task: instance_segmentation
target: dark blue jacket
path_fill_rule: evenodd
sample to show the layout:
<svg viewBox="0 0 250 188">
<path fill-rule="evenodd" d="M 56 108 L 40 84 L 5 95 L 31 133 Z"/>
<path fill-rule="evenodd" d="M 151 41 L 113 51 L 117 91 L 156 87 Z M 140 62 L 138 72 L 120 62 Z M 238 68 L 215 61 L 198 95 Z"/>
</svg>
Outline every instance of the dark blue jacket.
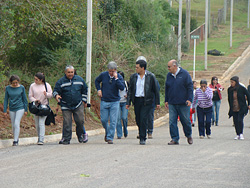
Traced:
<svg viewBox="0 0 250 188">
<path fill-rule="evenodd" d="M 95 85 L 97 90 L 101 90 L 102 92 L 102 96 L 101 100 L 107 102 L 111 102 L 120 101 L 119 89 L 120 90 L 124 90 L 124 82 L 122 77 L 120 74 L 116 74 L 118 75 L 118 79 L 113 78 L 111 79 L 107 70 L 106 72 L 102 72 L 95 80 Z M 100 83 L 102 83 L 101 87 L 100 84 Z"/>
<path fill-rule="evenodd" d="M 54 97 L 59 94 L 62 98 L 60 101 L 61 109 L 64 110 L 73 110 L 79 107 L 82 103 L 83 102 L 87 103 L 87 96 L 88 88 L 83 78 L 77 75 L 73 75 L 75 76 L 70 80 L 65 76 L 60 79 L 57 81 L 54 89 L 53 94 Z"/>
<path fill-rule="evenodd" d="M 176 77 L 176 78 L 169 72 L 167 75 L 166 81 L 165 84 L 165 102 L 167 102 L 170 104 L 174 105 L 181 104 L 181 105 L 186 103 L 187 99 L 188 100 L 191 102 L 192 102 L 193 96 L 193 85 L 191 77 L 187 71 L 181 68 L 180 69 L 180 70 Z"/>
</svg>

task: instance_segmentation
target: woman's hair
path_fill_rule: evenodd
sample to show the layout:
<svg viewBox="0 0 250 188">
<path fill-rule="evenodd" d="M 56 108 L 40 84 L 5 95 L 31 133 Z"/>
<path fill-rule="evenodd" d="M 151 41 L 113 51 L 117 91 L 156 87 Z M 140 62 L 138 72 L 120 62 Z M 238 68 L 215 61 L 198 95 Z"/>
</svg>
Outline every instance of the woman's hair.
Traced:
<svg viewBox="0 0 250 188">
<path fill-rule="evenodd" d="M 35 74 L 35 78 L 36 77 L 44 83 L 45 83 L 45 77 L 43 73 L 39 72 Z"/>
<path fill-rule="evenodd" d="M 213 77 L 212 77 L 211 81 L 211 85 L 213 85 L 213 80 L 217 80 L 218 82 L 218 78 L 215 76 Z"/>
<path fill-rule="evenodd" d="M 118 72 L 123 78 L 124 80 L 124 73 L 122 71 L 118 71 Z"/>
<path fill-rule="evenodd" d="M 207 86 L 207 81 L 203 79 L 203 80 L 200 81 L 200 86 L 202 84 L 206 84 Z"/>
<path fill-rule="evenodd" d="M 15 75 L 12 75 L 9 80 L 10 84 L 11 83 L 15 80 L 18 80 L 16 81 L 20 82 L 20 80 L 19 76 Z"/>
</svg>

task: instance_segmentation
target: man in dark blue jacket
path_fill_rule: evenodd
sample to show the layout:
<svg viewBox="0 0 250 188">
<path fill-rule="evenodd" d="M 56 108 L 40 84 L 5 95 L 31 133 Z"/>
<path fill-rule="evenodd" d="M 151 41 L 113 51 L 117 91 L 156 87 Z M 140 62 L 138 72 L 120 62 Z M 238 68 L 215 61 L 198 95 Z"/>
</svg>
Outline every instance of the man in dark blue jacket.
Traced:
<svg viewBox="0 0 250 188">
<path fill-rule="evenodd" d="M 84 80 L 79 76 L 74 74 L 75 71 L 73 66 L 70 65 L 65 67 L 65 76 L 57 81 L 53 93 L 53 95 L 60 104 L 63 116 L 63 131 L 62 140 L 58 144 L 69 144 L 72 136 L 72 113 L 76 124 L 76 132 L 78 139 L 79 143 L 86 143 L 88 140 L 88 136 L 85 130 L 84 123 L 84 104 L 86 107 L 87 101 L 87 86 Z"/>
<path fill-rule="evenodd" d="M 192 131 L 190 117 L 190 108 L 193 97 L 193 85 L 192 80 L 188 72 L 180 67 L 179 68 L 176 60 L 170 60 L 168 63 L 168 68 L 169 72 L 167 75 L 165 86 L 165 107 L 169 109 L 169 121 L 170 133 L 172 140 L 167 145 L 179 145 L 179 132 L 177 124 L 178 115 L 182 124 L 185 135 L 189 144 L 193 143 L 192 135 Z"/>
<path fill-rule="evenodd" d="M 117 65 L 114 61 L 110 61 L 108 65 L 108 71 L 102 72 L 95 80 L 95 85 L 98 92 L 98 96 L 101 97 L 100 113 L 101 117 L 101 121 L 103 126 L 105 130 L 105 136 L 104 140 L 109 144 L 113 144 L 114 135 L 118 117 L 119 110 L 120 100 L 119 90 L 124 90 L 123 77 L 119 74 L 117 74 Z M 110 125 L 108 122 L 110 119 Z M 102 86 L 99 85 L 101 84 Z"/>
</svg>

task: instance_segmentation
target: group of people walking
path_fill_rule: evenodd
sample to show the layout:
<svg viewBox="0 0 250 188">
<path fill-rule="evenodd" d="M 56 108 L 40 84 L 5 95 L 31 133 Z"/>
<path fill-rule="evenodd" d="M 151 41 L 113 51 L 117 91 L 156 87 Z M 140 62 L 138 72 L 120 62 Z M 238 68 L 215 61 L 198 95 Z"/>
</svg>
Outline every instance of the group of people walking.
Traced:
<svg viewBox="0 0 250 188">
<path fill-rule="evenodd" d="M 153 127 L 154 109 L 160 109 L 160 86 L 154 74 L 147 70 L 147 59 L 143 56 L 139 56 L 135 62 L 136 73 L 131 75 L 129 82 L 126 82 L 124 73 L 120 71 L 117 72 L 117 64 L 113 61 L 109 62 L 107 66 L 108 70 L 100 74 L 95 80 L 95 84 L 98 96 L 101 98 L 100 109 L 100 113 L 102 125 L 105 130 L 104 140 L 109 144 L 113 144 L 116 129 L 118 139 L 128 136 L 127 123 L 128 110 L 132 103 L 134 107 L 135 118 L 139 133 L 137 137 L 140 145 L 145 145 L 147 138 L 152 138 Z M 192 125 L 194 126 L 197 112 L 199 135 L 201 139 L 205 137 L 211 138 L 211 124 L 219 126 L 219 110 L 222 97 L 221 93 L 224 89 L 218 82 L 218 77 L 212 77 L 209 87 L 206 80 L 201 80 L 199 89 L 196 88 L 196 82 L 192 80 L 188 72 L 179 66 L 177 60 L 170 60 L 167 65 L 169 72 L 166 79 L 165 86 L 165 106 L 169 111 L 169 125 L 171 140 L 167 145 L 179 145 L 178 117 L 183 127 L 183 130 L 189 144 L 193 144 L 192 133 Z M 73 66 L 70 65 L 65 67 L 65 75 L 56 82 L 53 92 L 49 83 L 45 82 L 45 77 L 43 73 L 38 72 L 34 77 L 34 83 L 31 84 L 29 90 L 29 101 L 44 105 L 49 104 L 49 98 L 54 97 L 57 101 L 61 108 L 63 116 L 63 123 L 62 138 L 58 144 L 69 144 L 72 136 L 72 114 L 76 125 L 76 133 L 79 143 L 85 143 L 89 140 L 84 125 L 84 108 L 87 107 L 87 94 L 88 88 L 83 78 L 77 75 Z M 23 115 L 28 113 L 28 102 L 26 97 L 25 88 L 20 83 L 20 78 L 14 74 L 9 80 L 10 84 L 5 88 L 4 111 L 6 117 L 8 105 L 14 137 L 13 146 L 18 146 L 20 128 L 20 122 Z M 239 78 L 235 76 L 230 79 L 231 85 L 228 89 L 229 117 L 233 116 L 233 120 L 236 132 L 236 139 L 244 139 L 243 134 L 243 120 L 245 116 L 250 108 L 250 95 L 246 88 L 239 83 Z M 34 115 L 35 122 L 38 138 L 37 145 L 43 145 L 44 141 L 46 116 L 42 116 Z"/>
</svg>

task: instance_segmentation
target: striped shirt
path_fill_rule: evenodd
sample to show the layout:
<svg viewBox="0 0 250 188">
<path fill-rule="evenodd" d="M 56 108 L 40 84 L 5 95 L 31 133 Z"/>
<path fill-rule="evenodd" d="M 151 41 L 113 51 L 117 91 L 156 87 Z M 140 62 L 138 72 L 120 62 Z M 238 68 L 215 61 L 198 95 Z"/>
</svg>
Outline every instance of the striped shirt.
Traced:
<svg viewBox="0 0 250 188">
<path fill-rule="evenodd" d="M 207 87 L 204 93 L 199 87 L 197 90 L 196 90 L 192 106 L 192 108 L 195 108 L 196 104 L 196 101 L 197 103 L 197 105 L 201 108 L 208 108 L 212 106 L 213 105 L 212 100 L 213 96 L 213 92 L 211 88 Z M 198 103 L 197 101 L 198 100 Z"/>
</svg>

